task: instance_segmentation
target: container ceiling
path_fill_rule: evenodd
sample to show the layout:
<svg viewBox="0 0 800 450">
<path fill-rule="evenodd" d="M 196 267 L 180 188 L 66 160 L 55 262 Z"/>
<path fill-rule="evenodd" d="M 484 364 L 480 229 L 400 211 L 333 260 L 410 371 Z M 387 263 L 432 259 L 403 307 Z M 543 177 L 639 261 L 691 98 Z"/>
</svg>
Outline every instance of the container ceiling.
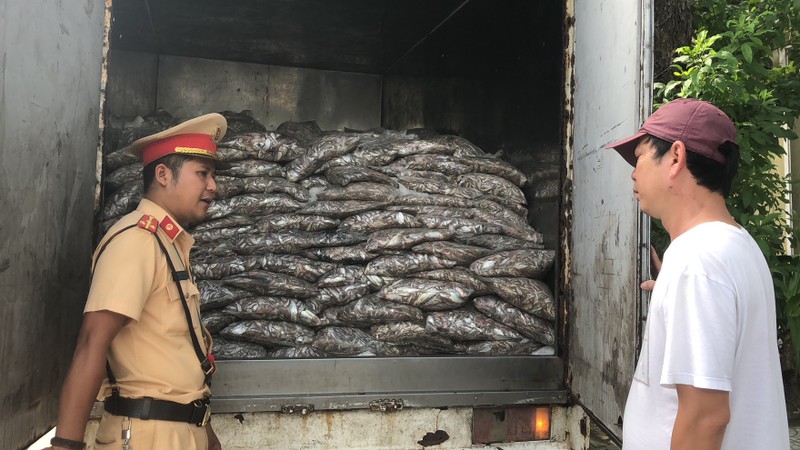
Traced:
<svg viewBox="0 0 800 450">
<path fill-rule="evenodd" d="M 563 14 L 561 1 L 495 0 L 242 0 L 232 2 L 214 0 L 112 0 L 111 48 L 115 49 L 223 60 L 375 74 L 452 75 L 486 77 L 503 70 L 519 74 L 532 71 L 537 52 L 545 51 L 557 56 L 561 51 Z"/>
</svg>

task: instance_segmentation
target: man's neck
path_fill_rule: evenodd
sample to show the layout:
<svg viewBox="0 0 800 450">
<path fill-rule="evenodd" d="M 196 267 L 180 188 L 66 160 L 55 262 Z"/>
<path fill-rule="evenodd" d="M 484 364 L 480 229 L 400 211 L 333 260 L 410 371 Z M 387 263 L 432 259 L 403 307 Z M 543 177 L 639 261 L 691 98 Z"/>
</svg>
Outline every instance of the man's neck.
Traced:
<svg viewBox="0 0 800 450">
<path fill-rule="evenodd" d="M 739 226 L 728 211 L 724 198 L 719 194 L 706 191 L 690 197 L 685 197 L 675 204 L 674 212 L 665 215 L 662 219 L 662 223 L 670 236 L 670 240 L 674 240 L 679 236 L 691 229 L 701 224 L 711 222 L 722 222 L 735 226 Z"/>
<path fill-rule="evenodd" d="M 156 192 L 147 192 L 142 197 L 146 199 L 157 205 L 163 209 L 175 220 L 183 227 L 185 228 L 185 225 L 181 223 L 178 220 L 171 211 L 168 205 L 168 202 L 165 202 L 163 197 Z"/>
</svg>

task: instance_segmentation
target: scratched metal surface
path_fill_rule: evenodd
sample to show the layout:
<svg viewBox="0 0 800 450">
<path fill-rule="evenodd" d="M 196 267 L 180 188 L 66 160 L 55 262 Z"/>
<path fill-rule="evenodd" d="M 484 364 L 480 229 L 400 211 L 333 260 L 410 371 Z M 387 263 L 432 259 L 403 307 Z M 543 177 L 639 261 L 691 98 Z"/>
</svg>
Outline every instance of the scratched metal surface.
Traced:
<svg viewBox="0 0 800 450">
<path fill-rule="evenodd" d="M 569 200 L 572 225 L 568 230 L 570 274 L 563 278 L 571 284 L 568 321 L 569 333 L 569 375 L 573 394 L 617 434 L 635 363 L 639 325 L 639 256 L 638 207 L 632 194 L 631 169 L 614 151 L 605 148 L 606 144 L 635 132 L 640 125 L 642 100 L 649 98 L 650 87 L 643 72 L 648 64 L 648 54 L 642 52 L 648 41 L 645 19 L 649 2 L 608 0 L 591 2 L 575 2 L 573 105 L 574 122 L 572 128 L 572 192 Z"/>
<path fill-rule="evenodd" d="M 52 427 L 57 410 L 58 392 L 73 350 L 88 285 L 98 131 L 103 40 L 104 1 L 98 0 L 64 2 L 8 0 L 0 2 L 0 176 L 0 347 L 4 366 L 0 377 L 0 448 L 21 448 Z"/>
</svg>

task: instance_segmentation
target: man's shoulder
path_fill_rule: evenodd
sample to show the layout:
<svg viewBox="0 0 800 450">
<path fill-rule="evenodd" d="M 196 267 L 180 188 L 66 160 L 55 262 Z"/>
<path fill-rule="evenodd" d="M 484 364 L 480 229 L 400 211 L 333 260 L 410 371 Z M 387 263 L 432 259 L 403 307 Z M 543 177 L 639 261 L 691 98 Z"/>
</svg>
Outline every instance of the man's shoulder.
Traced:
<svg viewBox="0 0 800 450">
<path fill-rule="evenodd" d="M 724 223 L 709 223 L 691 230 L 671 244 L 664 258 L 662 273 L 667 272 L 675 275 L 688 273 L 702 275 L 719 282 L 732 285 L 737 277 L 733 274 L 740 273 L 743 267 L 748 267 L 747 272 L 760 273 L 767 269 L 764 257 L 750 235 L 743 229 Z"/>
<path fill-rule="evenodd" d="M 147 231 L 151 233 L 155 233 L 158 227 L 159 222 L 156 216 L 145 214 L 139 211 L 133 211 L 120 218 L 117 222 L 108 229 L 102 240 L 104 241 L 116 234 L 131 228 L 137 228 L 143 231 Z"/>
<path fill-rule="evenodd" d="M 118 246 L 140 245 L 147 242 L 153 241 L 153 234 L 157 231 L 158 225 L 158 221 L 155 216 L 144 214 L 139 211 L 135 211 L 120 218 L 106 233 L 101 240 L 96 250 L 98 251 L 103 250 L 113 243 L 115 247 Z"/>
<path fill-rule="evenodd" d="M 702 257 L 724 257 L 728 254 L 752 250 L 748 244 L 752 239 L 743 228 L 720 222 L 709 222 L 694 227 L 675 240 L 671 246 L 687 254 Z"/>
</svg>

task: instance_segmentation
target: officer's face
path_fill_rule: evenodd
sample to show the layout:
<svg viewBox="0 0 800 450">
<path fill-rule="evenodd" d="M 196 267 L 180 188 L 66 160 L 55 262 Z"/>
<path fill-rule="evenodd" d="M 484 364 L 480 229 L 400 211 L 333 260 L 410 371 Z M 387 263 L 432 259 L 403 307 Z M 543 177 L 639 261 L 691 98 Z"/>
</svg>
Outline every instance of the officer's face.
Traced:
<svg viewBox="0 0 800 450">
<path fill-rule="evenodd" d="M 207 211 L 215 195 L 217 188 L 213 162 L 202 158 L 188 160 L 182 165 L 179 172 L 168 185 L 169 196 L 171 206 L 170 211 L 177 221 L 183 226 L 202 221 L 206 217 Z"/>
</svg>

